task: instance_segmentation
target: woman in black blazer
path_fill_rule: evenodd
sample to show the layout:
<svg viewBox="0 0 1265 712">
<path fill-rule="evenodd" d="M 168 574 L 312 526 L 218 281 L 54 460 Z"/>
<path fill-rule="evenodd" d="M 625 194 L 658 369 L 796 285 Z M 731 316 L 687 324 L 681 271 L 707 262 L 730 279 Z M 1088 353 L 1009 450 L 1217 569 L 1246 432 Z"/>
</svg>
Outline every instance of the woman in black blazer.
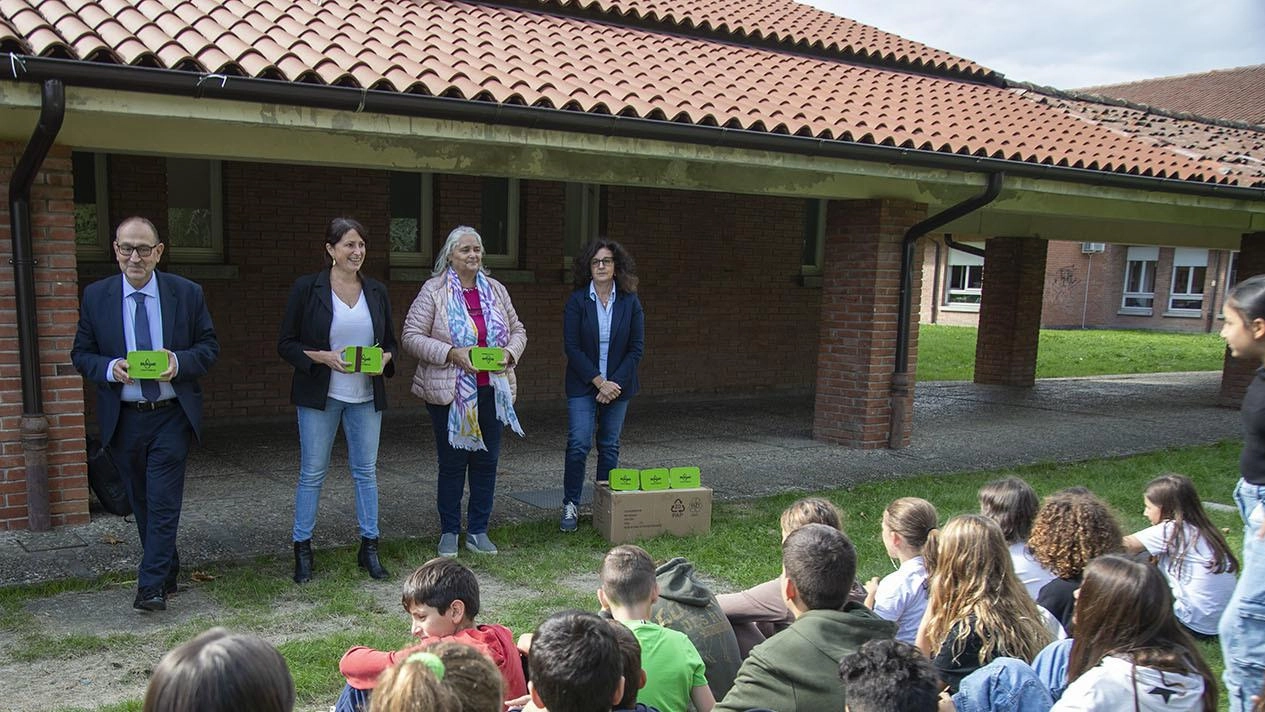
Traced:
<svg viewBox="0 0 1265 712">
<path fill-rule="evenodd" d="M 587 457 L 596 435 L 598 454 L 596 478 L 599 483 L 609 480 L 610 469 L 617 468 L 622 427 L 629 402 L 639 389 L 637 371 L 644 349 L 644 313 L 636 292 L 638 282 L 634 260 L 618 242 L 600 238 L 587 246 L 575 259 L 573 269 L 575 289 L 567 303 L 564 315 L 564 346 L 567 359 L 566 382 L 569 423 L 564 475 L 564 493 L 560 529 L 564 532 L 574 532 L 578 525 L 578 507 L 582 493 Z"/>
<path fill-rule="evenodd" d="M 386 408 L 385 377 L 393 376 L 396 342 L 387 290 L 381 282 L 359 275 L 366 254 L 365 228 L 355 220 L 335 217 L 329 224 L 324 244 L 330 267 L 298 279 L 291 289 L 280 332 L 278 353 L 294 367 L 290 401 L 297 406 L 301 456 L 293 532 L 296 584 L 310 580 L 313 569 L 312 536 L 321 488 L 329 466 L 331 447 L 341 423 L 347 441 L 349 465 L 355 485 L 355 504 L 361 540 L 358 562 L 375 580 L 390 577 L 378 558 L 378 502 L 376 467 L 382 411 Z M 382 348 L 382 370 L 378 373 L 357 372 L 356 364 L 343 359 L 343 350 L 349 346 Z"/>
</svg>

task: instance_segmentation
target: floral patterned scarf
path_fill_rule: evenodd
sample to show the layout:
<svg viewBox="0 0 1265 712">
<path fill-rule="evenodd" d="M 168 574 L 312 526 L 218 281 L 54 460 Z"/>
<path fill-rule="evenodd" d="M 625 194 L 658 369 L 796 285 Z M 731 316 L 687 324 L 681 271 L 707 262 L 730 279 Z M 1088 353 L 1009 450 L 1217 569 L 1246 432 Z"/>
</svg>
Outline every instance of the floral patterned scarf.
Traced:
<svg viewBox="0 0 1265 712">
<path fill-rule="evenodd" d="M 458 369 L 454 402 L 449 410 L 448 427 L 450 445 L 455 448 L 469 450 L 486 450 L 478 417 L 477 376 Z M 461 282 L 455 270 L 450 267 L 447 272 L 448 285 L 447 316 L 453 347 L 478 346 L 478 333 L 476 323 L 470 315 L 463 295 Z M 481 271 L 476 274 L 476 286 L 487 329 L 487 343 L 489 347 L 506 347 L 509 339 L 509 331 L 495 299 L 488 278 Z M 520 436 L 524 434 L 513 407 L 511 389 L 505 372 L 491 372 L 488 378 L 494 390 L 497 420 L 510 428 Z"/>
</svg>

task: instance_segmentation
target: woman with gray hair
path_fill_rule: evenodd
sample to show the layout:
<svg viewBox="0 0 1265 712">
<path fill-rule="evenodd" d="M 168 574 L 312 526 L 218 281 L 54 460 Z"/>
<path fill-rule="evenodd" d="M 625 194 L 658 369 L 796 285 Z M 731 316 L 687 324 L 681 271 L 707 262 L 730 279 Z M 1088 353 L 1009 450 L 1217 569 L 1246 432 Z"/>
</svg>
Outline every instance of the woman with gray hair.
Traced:
<svg viewBox="0 0 1265 712">
<path fill-rule="evenodd" d="M 426 402 L 435 435 L 438 462 L 437 505 L 442 530 L 438 548 L 439 556 L 456 557 L 461 529 L 461 499 L 468 480 L 469 487 L 466 548 L 475 553 L 496 554 L 498 550 L 486 534 L 493 503 L 502 429 L 507 425 L 520 435 L 524 434 L 512 405 L 517 391 L 514 369 L 526 347 L 527 337 L 504 286 L 489 276 L 482 263 L 483 245 L 480 234 L 470 226 L 458 226 L 449 235 L 437 257 L 431 279 L 425 282 L 405 318 L 402 336 L 405 351 L 419 360 L 411 392 Z M 504 349 L 496 370 L 480 370 L 470 356 L 472 347 Z"/>
</svg>

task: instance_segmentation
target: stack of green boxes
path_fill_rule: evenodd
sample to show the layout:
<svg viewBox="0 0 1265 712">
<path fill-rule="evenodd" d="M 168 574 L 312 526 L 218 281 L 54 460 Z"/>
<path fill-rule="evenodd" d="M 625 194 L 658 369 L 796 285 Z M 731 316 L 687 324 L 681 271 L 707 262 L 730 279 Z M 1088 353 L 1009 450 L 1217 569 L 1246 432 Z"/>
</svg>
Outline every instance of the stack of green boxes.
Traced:
<svg viewBox="0 0 1265 712">
<path fill-rule="evenodd" d="M 697 488 L 701 486 L 700 467 L 673 467 L 671 468 L 653 468 L 645 469 L 615 468 L 610 471 L 609 485 L 612 491 L 653 491 L 657 490 Z"/>
</svg>

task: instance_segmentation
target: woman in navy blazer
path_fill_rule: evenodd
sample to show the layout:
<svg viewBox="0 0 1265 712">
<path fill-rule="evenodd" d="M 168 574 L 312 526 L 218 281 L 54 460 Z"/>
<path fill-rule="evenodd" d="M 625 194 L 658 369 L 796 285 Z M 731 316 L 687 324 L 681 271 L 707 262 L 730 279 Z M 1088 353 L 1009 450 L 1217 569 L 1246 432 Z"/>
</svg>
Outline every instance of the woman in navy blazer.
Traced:
<svg viewBox="0 0 1265 712">
<path fill-rule="evenodd" d="M 617 467 L 622 427 L 629 402 L 639 389 L 637 371 L 644 350 L 644 313 L 636 292 L 638 282 L 634 260 L 618 242 L 600 238 L 588 245 L 575 259 L 573 270 L 575 288 L 564 309 L 564 346 L 567 359 L 566 382 L 569 422 L 564 478 L 564 493 L 560 529 L 565 532 L 574 532 L 578 525 L 578 507 L 582 493 L 587 457 L 596 433 L 598 456 L 596 478 L 598 482 L 608 481 L 611 468 Z"/>
<path fill-rule="evenodd" d="M 382 411 L 386 408 L 385 377 L 393 376 L 396 344 L 388 294 L 383 284 L 359 274 L 366 252 L 364 227 L 355 220 L 336 217 L 329 223 L 324 244 L 330 267 L 298 279 L 291 289 L 279 336 L 278 353 L 294 367 L 290 401 L 297 406 L 301 456 L 293 532 L 296 584 L 311 580 L 313 565 L 311 540 L 322 484 L 328 470 L 332 445 L 341 423 L 347 441 L 349 466 L 355 485 L 355 504 L 361 540 L 358 562 L 376 580 L 389 577 L 378 558 L 378 500 L 376 466 Z M 381 374 L 356 373 L 354 364 L 343 359 L 342 350 L 348 346 L 378 346 L 383 350 Z"/>
</svg>

